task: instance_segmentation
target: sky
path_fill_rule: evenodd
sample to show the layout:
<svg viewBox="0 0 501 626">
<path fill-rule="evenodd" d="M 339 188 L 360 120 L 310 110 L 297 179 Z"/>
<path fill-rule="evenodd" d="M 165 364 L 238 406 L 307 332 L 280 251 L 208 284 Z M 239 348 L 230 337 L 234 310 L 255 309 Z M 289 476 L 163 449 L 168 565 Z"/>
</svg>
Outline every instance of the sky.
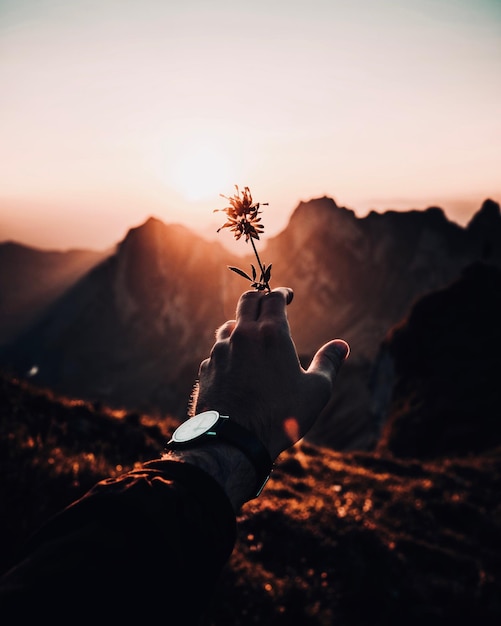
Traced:
<svg viewBox="0 0 501 626">
<path fill-rule="evenodd" d="M 102 0 L 0 0 L 0 241 L 13 240 L 39 248 L 66 249 L 73 247 L 105 249 L 121 240 L 129 229 L 154 216 L 168 223 L 182 223 L 206 237 L 228 244 L 229 231 L 216 233 L 225 216 L 212 210 L 227 206 L 220 194 L 233 195 L 234 185 L 249 186 L 255 200 L 270 203 L 263 211 L 264 238 L 282 231 L 299 202 L 327 195 L 362 217 L 370 211 L 403 210 L 442 206 L 450 220 L 465 225 L 487 197 L 501 202 L 501 0 Z"/>
</svg>

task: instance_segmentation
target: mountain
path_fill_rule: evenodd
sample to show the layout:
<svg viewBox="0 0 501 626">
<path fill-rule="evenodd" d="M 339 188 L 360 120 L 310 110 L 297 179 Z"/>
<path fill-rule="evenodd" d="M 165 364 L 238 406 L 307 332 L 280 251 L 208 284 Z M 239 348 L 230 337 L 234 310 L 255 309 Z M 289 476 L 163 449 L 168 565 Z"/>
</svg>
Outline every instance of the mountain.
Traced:
<svg viewBox="0 0 501 626">
<path fill-rule="evenodd" d="M 115 252 L 87 273 L 57 300 L 40 320 L 0 352 L 0 364 L 20 375 L 37 371 L 32 381 L 65 394 L 133 409 L 166 412 L 183 417 L 200 361 L 209 354 L 216 327 L 233 316 L 239 294 L 250 285 L 225 267 L 232 264 L 248 271 L 254 256 L 234 257 L 217 242 L 209 243 L 185 228 L 151 218 L 145 224 L 130 230 Z M 288 310 L 292 331 L 302 361 L 306 366 L 318 347 L 335 336 L 348 340 L 353 350 L 339 377 L 335 395 L 308 438 L 309 442 L 341 449 L 369 449 L 375 445 L 380 434 L 379 418 L 372 413 L 373 391 L 370 386 L 373 365 L 388 330 L 403 319 L 417 298 L 453 283 L 465 267 L 482 258 L 494 266 L 501 266 L 501 216 L 498 203 L 487 199 L 465 229 L 449 221 L 441 209 L 433 207 L 423 211 L 372 213 L 361 219 L 326 196 L 299 204 L 283 232 L 257 244 L 264 264 L 273 264 L 271 286 L 289 285 L 296 295 Z"/>
<path fill-rule="evenodd" d="M 5 360 L 21 374 L 35 367 L 37 372 L 32 381 L 62 393 L 97 401 L 106 401 L 114 405 L 144 409 L 184 412 L 200 361 L 206 356 L 213 342 L 214 330 L 225 319 L 220 295 L 228 278 L 222 248 L 219 244 L 211 244 L 195 236 L 185 227 L 174 225 L 168 226 L 152 218 L 140 227 L 131 229 L 113 254 L 96 266 L 55 302 L 48 314 L 5 351 Z"/>
<path fill-rule="evenodd" d="M 501 270 L 491 265 L 479 262 L 464 269 L 459 279 L 445 289 L 427 295 L 417 302 L 406 319 L 390 331 L 382 345 L 374 369 L 373 386 L 376 399 L 374 413 L 383 427 L 377 448 L 398 457 L 429 459 L 482 453 L 501 447 L 501 388 L 499 384 L 501 369 Z"/>
<path fill-rule="evenodd" d="M 337 452 L 304 439 L 280 456 L 262 496 L 247 503 L 239 514 L 237 544 L 216 588 L 206 624 L 252 624 L 374 626 L 465 624 L 499 625 L 501 618 L 501 392 L 498 381 L 501 370 L 501 268 L 495 262 L 496 238 L 487 258 L 468 263 L 450 283 L 419 296 L 403 317 L 387 331 L 371 364 L 367 400 L 378 437 L 375 450 Z M 64 398 L 0 374 L 0 498 L 5 512 L 0 518 L 0 572 L 10 566 L 20 546 L 30 533 L 61 507 L 83 494 L 95 481 L 134 467 L 135 462 L 157 458 L 177 420 L 114 410 L 107 407 Z M 94 269 L 73 288 L 83 294 L 82 284 L 104 284 L 102 294 L 88 292 L 87 299 L 68 291 L 67 316 L 71 330 L 79 319 L 88 341 L 91 336 L 83 321 L 96 328 L 88 308 L 102 296 L 100 319 L 118 319 L 116 309 L 122 306 L 123 334 L 139 352 L 146 348 L 139 340 L 148 329 L 133 326 L 160 319 L 166 327 L 181 334 L 182 320 L 163 305 L 160 294 L 183 275 L 196 279 L 199 262 L 181 271 L 193 239 L 189 232 L 153 220 L 129 233 L 115 255 Z M 190 295 L 193 315 L 185 324 L 197 323 L 196 297 L 211 298 L 231 275 L 224 267 L 218 274 L 225 252 L 213 267 L 206 264 L 207 278 L 216 277 L 211 288 L 202 281 Z M 356 394 L 357 369 L 350 370 L 348 360 L 337 403 L 348 390 Z M 336 424 L 346 418 L 342 410 L 329 417 L 335 423 L 317 434 L 330 443 Z M 56 323 L 64 297 L 46 320 Z M 475 239 L 479 258 L 487 240 L 482 236 Z M 176 278 L 165 279 L 165 267 L 176 269 Z M 120 333 L 109 324 L 100 339 L 107 342 L 107 333 Z M 207 248 L 201 242 L 196 254 L 211 254 Z M 55 338 L 62 330 L 54 327 Z"/>
<path fill-rule="evenodd" d="M 342 337 L 349 342 L 352 350 L 348 362 L 343 366 L 334 398 L 308 436 L 309 440 L 321 445 L 327 444 L 337 449 L 369 448 L 377 443 L 380 433 L 379 417 L 373 415 L 371 381 L 373 364 L 381 344 L 390 328 L 405 318 L 411 306 L 423 295 L 447 286 L 459 276 L 463 268 L 478 260 L 484 259 L 501 268 L 501 217 L 499 205 L 491 200 L 485 202 L 465 229 L 449 221 L 441 209 L 434 207 L 421 211 L 371 213 L 364 218 L 357 218 L 353 211 L 337 206 L 334 200 L 325 197 L 299 204 L 285 230 L 269 241 L 263 254 L 263 261 L 268 264 L 272 259 L 275 284 L 293 285 L 296 298 L 289 308 L 289 317 L 297 348 L 307 364 L 315 348 L 333 337 Z M 332 428 L 335 415 L 337 427 Z"/>
<path fill-rule="evenodd" d="M 71 250 L 66 252 L 54 251 L 43 251 L 12 242 L 0 243 L 0 345 L 12 341 L 20 332 L 28 327 L 68 288 L 111 252 L 96 252 L 85 250 Z"/>
<path fill-rule="evenodd" d="M 303 353 L 311 353 L 311 348 L 334 336 L 343 336 L 352 346 L 352 359 L 373 359 L 379 345 L 389 327 L 406 314 L 410 305 L 422 295 L 445 285 L 454 280 L 465 265 L 490 253 L 491 262 L 501 264 L 501 218 L 499 205 L 488 199 L 466 229 L 449 221 L 441 209 L 432 207 L 424 211 L 371 213 L 364 218 L 357 218 L 353 211 L 337 206 L 334 200 L 325 197 L 300 204 L 294 212 L 286 229 L 267 243 L 263 256 L 267 262 L 273 260 L 274 281 L 293 286 L 299 301 L 308 304 L 290 308 L 289 317 L 294 328 L 298 350 Z"/>
</svg>

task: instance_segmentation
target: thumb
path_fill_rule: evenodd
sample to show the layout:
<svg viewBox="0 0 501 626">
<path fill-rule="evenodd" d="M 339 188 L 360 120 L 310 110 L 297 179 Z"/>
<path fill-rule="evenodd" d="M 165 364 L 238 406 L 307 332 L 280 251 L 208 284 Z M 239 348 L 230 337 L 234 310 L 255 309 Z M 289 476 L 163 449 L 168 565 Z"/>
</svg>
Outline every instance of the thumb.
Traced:
<svg viewBox="0 0 501 626">
<path fill-rule="evenodd" d="M 344 361 L 347 359 L 350 352 L 350 347 L 346 341 L 339 339 L 335 339 L 323 345 L 314 356 L 307 370 L 308 373 L 314 373 L 322 375 L 328 378 L 332 385 Z"/>
</svg>

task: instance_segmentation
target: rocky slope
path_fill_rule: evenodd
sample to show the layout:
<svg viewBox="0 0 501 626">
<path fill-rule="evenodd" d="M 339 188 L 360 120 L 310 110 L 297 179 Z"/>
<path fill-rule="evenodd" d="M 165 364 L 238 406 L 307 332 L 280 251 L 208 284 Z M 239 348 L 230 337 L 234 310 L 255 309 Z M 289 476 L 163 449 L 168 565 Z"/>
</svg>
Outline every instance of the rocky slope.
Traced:
<svg viewBox="0 0 501 626">
<path fill-rule="evenodd" d="M 406 314 L 410 305 L 424 294 L 446 285 L 457 278 L 462 268 L 475 260 L 487 257 L 494 264 L 501 264 L 501 218 L 499 205 L 491 201 L 486 201 L 467 227 L 463 228 L 448 220 L 440 208 L 432 208 L 422 211 L 371 213 L 366 218 L 357 218 L 351 210 L 337 206 L 333 199 L 322 198 L 298 205 L 285 230 L 267 243 L 263 256 L 269 261 L 273 260 L 274 281 L 293 286 L 302 306 L 290 308 L 290 320 L 295 332 L 298 351 L 309 353 L 312 347 L 335 335 L 344 337 L 351 343 L 353 359 L 373 359 L 387 330 Z"/>
<path fill-rule="evenodd" d="M 43 319 L 24 334 L 18 342 L 4 351 L 4 357 L 21 375 L 35 366 L 38 372 L 32 381 L 66 394 L 133 408 L 184 412 L 199 362 L 208 352 L 213 342 L 214 331 L 224 318 L 222 302 L 218 294 L 223 290 L 227 272 L 223 260 L 223 249 L 194 236 L 182 226 L 168 226 L 152 218 L 139 228 L 131 229 L 114 254 L 98 265 L 62 296 Z"/>
</svg>

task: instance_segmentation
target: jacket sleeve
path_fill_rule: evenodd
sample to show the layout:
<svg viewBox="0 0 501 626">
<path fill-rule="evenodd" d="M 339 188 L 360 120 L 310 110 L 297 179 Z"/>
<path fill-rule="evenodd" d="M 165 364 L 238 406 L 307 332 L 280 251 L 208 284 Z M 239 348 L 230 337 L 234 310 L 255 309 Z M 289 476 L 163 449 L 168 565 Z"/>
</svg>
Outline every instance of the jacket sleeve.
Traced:
<svg viewBox="0 0 501 626">
<path fill-rule="evenodd" d="M 2 579 L 0 586 L 0 620 L 4 625 L 10 612 L 17 617 L 15 623 L 29 623 L 22 620 L 47 617 L 48 623 L 70 623 L 77 613 L 81 622 L 95 623 L 96 616 L 111 623 L 131 623 L 137 619 L 143 624 L 160 619 L 162 624 L 196 624 L 208 605 L 221 570 L 231 554 L 235 540 L 235 516 L 229 500 L 217 482 L 201 469 L 189 464 L 170 461 L 155 461 L 122 476 L 100 482 L 83 497 L 59 514 L 30 540 L 23 560 Z"/>
</svg>

